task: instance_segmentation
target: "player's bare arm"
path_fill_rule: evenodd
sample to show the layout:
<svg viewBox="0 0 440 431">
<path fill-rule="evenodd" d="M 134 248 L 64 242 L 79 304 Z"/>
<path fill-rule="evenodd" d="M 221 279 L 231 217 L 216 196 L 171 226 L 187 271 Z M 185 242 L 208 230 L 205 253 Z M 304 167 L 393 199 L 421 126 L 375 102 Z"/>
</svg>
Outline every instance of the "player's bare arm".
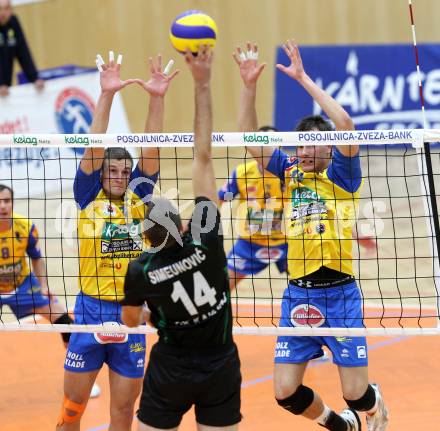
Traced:
<svg viewBox="0 0 440 431">
<path fill-rule="evenodd" d="M 288 67 L 281 64 L 275 65 L 278 69 L 299 83 L 319 105 L 335 125 L 336 130 L 354 130 L 354 123 L 349 115 L 337 101 L 322 89 L 308 76 L 304 69 L 298 46 L 293 40 L 289 40 L 282 46 L 291 63 Z M 351 146 L 338 146 L 338 150 L 347 157 L 355 156 L 359 150 L 359 146 L 353 145 Z"/>
<path fill-rule="evenodd" d="M 129 327 L 136 327 L 144 324 L 145 323 L 150 323 L 151 312 L 146 305 L 138 306 L 132 306 L 124 305 L 122 308 L 121 317 L 124 324 Z"/>
<path fill-rule="evenodd" d="M 200 196 L 206 197 L 214 202 L 217 202 L 217 195 L 214 171 L 211 154 L 211 139 L 213 126 L 211 94 L 210 83 L 213 54 L 210 48 L 206 45 L 201 45 L 197 56 L 193 56 L 188 49 L 185 55 L 185 60 L 192 74 L 195 88 L 195 117 L 194 132 L 195 136 L 194 151 L 194 159 L 192 167 L 193 173 L 193 191 L 195 197 Z"/>
<path fill-rule="evenodd" d="M 42 258 L 32 258 L 31 260 L 33 273 L 34 273 L 38 280 L 44 293 L 49 293 L 48 290 L 47 273 L 46 268 L 46 264 L 45 259 L 41 257 Z"/>
<path fill-rule="evenodd" d="M 115 62 L 113 50 L 109 52 L 109 62 L 106 64 L 100 55 L 97 56 L 96 62 L 100 75 L 100 81 L 101 91 L 94 114 L 92 123 L 90 133 L 95 134 L 101 134 L 107 132 L 111 108 L 114 96 L 117 92 L 136 81 L 135 79 L 121 80 L 120 75 L 122 57 L 120 54 Z M 80 163 L 81 170 L 86 174 L 90 174 L 102 168 L 104 152 L 104 148 L 87 148 Z"/>
<path fill-rule="evenodd" d="M 257 82 L 267 63 L 258 64 L 258 46 L 249 42 L 246 45 L 246 53 L 238 46 L 233 53 L 233 57 L 239 68 L 240 75 L 243 83 L 240 99 L 238 122 L 238 127 L 239 131 L 248 132 L 256 131 L 258 128 L 258 122 L 256 106 Z M 253 147 L 246 148 L 262 167 L 265 168 L 269 162 L 275 148 Z"/>
<path fill-rule="evenodd" d="M 163 131 L 164 115 L 164 99 L 171 82 L 179 72 L 179 70 L 170 73 L 173 61 L 169 62 L 165 69 L 162 69 L 162 56 L 159 54 L 156 59 L 150 57 L 149 62 L 150 78 L 147 82 L 139 79 L 135 81 L 150 95 L 148 111 L 145 127 L 145 133 L 159 133 Z M 153 175 L 157 173 L 160 167 L 159 152 L 159 148 L 141 148 L 141 157 L 138 164 L 141 171 L 148 175 Z"/>
</svg>

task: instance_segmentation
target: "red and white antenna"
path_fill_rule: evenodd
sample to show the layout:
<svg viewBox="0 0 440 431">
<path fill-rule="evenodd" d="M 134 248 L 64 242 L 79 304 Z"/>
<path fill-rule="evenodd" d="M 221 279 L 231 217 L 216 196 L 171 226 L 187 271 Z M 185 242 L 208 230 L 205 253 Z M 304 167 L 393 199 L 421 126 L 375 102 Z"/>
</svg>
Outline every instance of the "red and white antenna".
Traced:
<svg viewBox="0 0 440 431">
<path fill-rule="evenodd" d="M 417 74 L 419 89 L 420 100 L 422 113 L 423 124 L 423 128 L 426 129 L 427 127 L 424 98 L 423 93 L 423 86 L 421 76 L 419 57 L 416 34 L 416 30 L 413 9 L 412 0 L 408 0 L 409 10 L 410 14 L 413 43 L 415 57 Z"/>
</svg>

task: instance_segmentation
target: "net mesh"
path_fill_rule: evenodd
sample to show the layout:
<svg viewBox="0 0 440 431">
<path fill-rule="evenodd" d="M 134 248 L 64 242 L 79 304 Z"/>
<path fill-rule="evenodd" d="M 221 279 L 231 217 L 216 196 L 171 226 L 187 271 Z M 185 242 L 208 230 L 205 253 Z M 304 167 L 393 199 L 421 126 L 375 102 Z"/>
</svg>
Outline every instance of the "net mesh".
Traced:
<svg viewBox="0 0 440 431">
<path fill-rule="evenodd" d="M 362 189 L 358 217 L 352 232 L 360 239 L 353 241 L 353 266 L 362 296 L 364 313 L 363 327 L 355 333 L 384 333 L 399 330 L 428 333 L 438 326 L 440 297 L 436 285 L 438 258 L 436 254 L 432 211 L 429 193 L 440 190 L 440 152 L 438 146 L 431 146 L 433 173 L 430 177 L 436 190 L 429 188 L 423 149 L 416 150 L 410 145 L 362 145 L 361 160 L 364 185 Z M 46 261 L 48 281 L 51 293 L 71 311 L 78 291 L 79 245 L 77 230 L 77 207 L 73 197 L 72 186 L 75 169 L 81 158 L 81 151 L 57 148 L 8 148 L 2 147 L 0 183 L 13 186 L 15 192 L 14 211 L 32 219 L 39 231 L 40 245 Z M 285 273 L 280 273 L 275 265 L 270 264 L 262 271 L 242 279 L 232 293 L 232 302 L 236 332 L 277 334 L 284 331 L 278 327 L 283 293 L 290 277 Z M 160 176 L 154 193 L 174 200 L 184 220 L 188 220 L 193 209 L 192 168 L 193 148 L 161 148 Z M 233 171 L 239 164 L 253 160 L 244 148 L 223 146 L 212 149 L 218 189 L 231 178 Z M 238 206 L 249 203 L 235 199 L 221 207 L 226 252 L 241 235 Z M 13 312 L 5 304 L 0 313 L 1 330 L 11 329 L 73 331 L 63 325 L 42 324 L 41 320 L 32 316 L 17 323 Z M 327 330 L 307 324 L 301 329 L 301 334 L 313 335 Z M 341 314 L 341 334 L 354 334 L 353 329 L 346 328 Z M 295 155 L 295 147 L 290 147 L 285 150 Z M 3 289 L 1 298 L 9 297 Z M 129 331 L 122 327 L 117 330 Z"/>
</svg>

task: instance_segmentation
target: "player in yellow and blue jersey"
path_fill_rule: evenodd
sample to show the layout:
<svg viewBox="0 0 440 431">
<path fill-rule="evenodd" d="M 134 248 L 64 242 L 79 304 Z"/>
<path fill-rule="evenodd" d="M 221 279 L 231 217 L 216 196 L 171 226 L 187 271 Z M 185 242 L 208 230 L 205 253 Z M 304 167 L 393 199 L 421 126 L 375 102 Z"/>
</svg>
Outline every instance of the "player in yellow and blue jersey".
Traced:
<svg viewBox="0 0 440 431">
<path fill-rule="evenodd" d="M 159 173 L 159 153 L 157 148 L 142 148 L 138 164 L 134 168 L 131 154 L 124 148 L 87 148 L 79 165 L 74 184 L 74 196 L 80 211 L 78 223 L 79 252 L 80 264 L 79 283 L 80 291 L 75 304 L 75 324 L 99 324 L 105 322 L 121 323 L 121 307 L 118 301 L 124 297 L 123 286 L 128 263 L 142 253 L 144 246 L 142 239 L 142 221 Z M 71 336 L 65 362 L 64 399 L 57 430 L 79 430 L 81 417 L 84 411 L 90 391 L 100 369 L 106 362 L 109 370 L 111 404 L 110 409 L 110 429 L 127 431 L 131 429 L 135 401 L 140 392 L 145 360 L 145 336 L 140 334 L 98 334 L 76 333 Z M 99 62 L 101 90 L 91 129 L 91 133 L 106 133 L 112 101 L 116 93 L 129 84 L 138 83 L 151 95 L 145 132 L 161 132 L 163 125 L 164 97 L 175 72 L 169 77 L 162 72 L 161 57 L 156 61 L 150 60 L 151 77 L 149 81 L 134 80 L 120 81 L 120 61 L 115 62 L 111 51 L 109 64 Z"/>
<path fill-rule="evenodd" d="M 32 220 L 13 211 L 13 203 L 14 195 L 12 187 L 0 184 L 0 311 L 5 304 L 10 307 L 17 319 L 23 318 L 31 315 L 38 314 L 56 324 L 70 324 L 72 320 L 56 297 L 50 294 L 46 274 L 46 264 L 40 249 L 38 231 Z M 62 337 L 65 344 L 69 341 L 70 333 L 63 333 Z"/>
<path fill-rule="evenodd" d="M 238 199 L 238 207 L 234 218 L 236 222 L 235 228 L 239 236 L 228 255 L 228 268 L 231 291 L 240 280 L 247 276 L 256 274 L 262 271 L 271 263 L 275 263 L 280 273 L 287 271 L 287 247 L 285 235 L 282 228 L 283 218 L 283 197 L 284 185 L 278 178 L 268 172 L 263 173 L 261 168 L 256 161 L 251 160 L 236 167 L 231 174 L 231 178 L 227 182 L 218 192 L 220 202 L 230 201 L 234 199 Z"/>
<path fill-rule="evenodd" d="M 283 296 L 280 326 L 289 327 L 305 326 L 320 327 L 363 327 L 362 298 L 354 276 L 352 265 L 352 233 L 362 182 L 362 175 L 358 146 L 339 146 L 324 145 L 298 147 L 295 158 L 277 149 L 266 147 L 247 147 L 249 151 L 263 168 L 277 176 L 286 186 L 285 198 L 288 205 L 288 218 L 287 231 L 289 284 Z M 385 431 L 388 420 L 386 410 L 378 385 L 368 383 L 368 369 L 367 346 L 365 337 L 279 337 L 276 344 L 274 381 L 276 399 L 279 405 L 291 413 L 312 419 L 331 431 L 360 431 L 361 424 L 358 412 L 366 412 L 368 431 Z M 344 399 L 349 407 L 337 414 L 325 405 L 317 393 L 303 384 L 304 374 L 309 361 L 322 355 L 322 346 L 326 346 L 332 351 L 334 363 L 338 366 Z M 298 48 L 292 41 L 288 41 L 284 49 L 291 63 L 288 67 L 277 64 L 278 69 L 297 81 L 306 90 L 332 121 L 338 130 L 354 130 L 353 122 L 344 109 L 329 95 L 315 84 L 304 71 Z M 255 110 L 256 82 L 261 71 L 254 54 L 249 58 L 243 58 L 236 53 L 236 59 L 241 69 L 245 68 L 256 77 L 253 83 L 245 83 L 242 93 L 242 103 L 245 108 L 244 116 L 250 129 L 256 116 Z M 320 116 L 313 116 L 302 119 L 295 131 L 332 131 L 332 125 Z M 258 52 L 255 45 L 252 51 Z"/>
</svg>

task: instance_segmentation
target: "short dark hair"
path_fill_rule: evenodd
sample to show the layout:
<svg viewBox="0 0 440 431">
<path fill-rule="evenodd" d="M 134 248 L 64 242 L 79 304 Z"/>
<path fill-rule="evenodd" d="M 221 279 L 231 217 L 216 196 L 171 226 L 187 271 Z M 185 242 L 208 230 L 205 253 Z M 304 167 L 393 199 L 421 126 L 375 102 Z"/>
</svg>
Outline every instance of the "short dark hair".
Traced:
<svg viewBox="0 0 440 431">
<path fill-rule="evenodd" d="M 280 131 L 275 127 L 270 125 L 266 125 L 259 128 L 258 131 L 263 132 L 276 132 Z"/>
<path fill-rule="evenodd" d="M 131 155 L 128 150 L 122 147 L 110 147 L 105 149 L 104 154 L 104 159 L 103 166 L 104 168 L 104 163 L 105 161 L 114 160 L 129 160 L 131 168 L 133 167 L 133 159 Z"/>
<path fill-rule="evenodd" d="M 168 224 L 170 229 L 176 228 L 176 232 L 180 234 L 182 227 L 182 221 L 178 209 L 167 199 L 158 197 L 152 199 L 148 204 L 148 208 L 145 215 L 145 222 L 151 226 L 145 232 L 146 237 L 153 247 L 159 247 L 166 241 L 165 247 L 166 247 L 176 242 L 175 238 L 169 231 L 166 225 Z M 160 219 L 161 223 L 157 223 Z"/>
<path fill-rule="evenodd" d="M 320 115 L 316 115 L 310 116 L 305 117 L 299 121 L 294 130 L 298 132 L 303 131 L 310 131 L 315 129 L 319 131 L 333 131 L 333 128 L 330 122 L 326 120 Z"/>
<path fill-rule="evenodd" d="M 4 192 L 2 191 L 7 190 L 9 191 L 11 195 L 11 196 L 12 201 L 14 197 L 14 193 L 12 188 L 6 185 L 2 184 L 0 184 L 0 192 Z"/>
</svg>

